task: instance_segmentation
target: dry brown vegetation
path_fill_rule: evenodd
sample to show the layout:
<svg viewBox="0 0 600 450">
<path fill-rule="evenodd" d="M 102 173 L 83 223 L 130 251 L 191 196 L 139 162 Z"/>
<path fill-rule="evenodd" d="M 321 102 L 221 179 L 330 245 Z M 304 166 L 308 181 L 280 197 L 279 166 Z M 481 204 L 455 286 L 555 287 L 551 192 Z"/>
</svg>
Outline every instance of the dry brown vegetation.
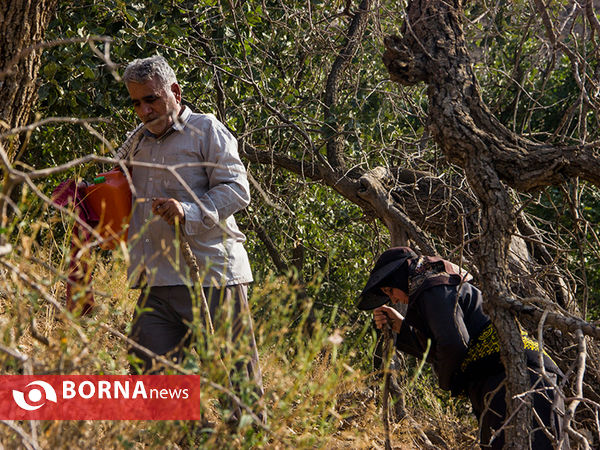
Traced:
<svg viewBox="0 0 600 450">
<path fill-rule="evenodd" d="M 383 448 L 384 437 L 381 419 L 381 379 L 367 369 L 361 369 L 357 361 L 368 359 L 347 336 L 351 335 L 352 324 L 341 328 L 318 322 L 312 324 L 312 337 L 303 331 L 304 315 L 295 327 L 291 326 L 299 310 L 296 306 L 297 292 L 287 279 L 275 279 L 253 287 L 252 303 L 255 314 L 256 335 L 260 351 L 269 413 L 269 432 L 253 426 L 247 419 L 237 428 L 223 423 L 218 392 L 205 385 L 201 401 L 204 412 L 204 422 L 88 421 L 1 422 L 0 439 L 5 448 L 236 448 L 258 447 L 279 448 Z M 91 315 L 82 318 L 74 317 L 62 307 L 65 287 L 62 273 L 47 269 L 52 260 L 58 269 L 66 267 L 64 243 L 40 246 L 33 237 L 22 233 L 18 241 L 22 244 L 3 260 L 0 311 L 0 361 L 3 373 L 68 374 L 126 374 L 128 369 L 127 343 L 107 331 L 107 327 L 127 334 L 137 293 L 128 289 L 123 254 L 93 253 L 94 287 L 97 303 Z M 429 443 L 440 448 L 469 448 L 474 446 L 477 424 L 469 417 L 466 403 L 440 399 L 430 375 L 421 374 L 413 386 L 406 385 L 408 416 L 392 423 L 392 442 L 396 448 L 424 448 Z M 188 371 L 222 382 L 216 361 L 201 360 L 193 351 L 182 365 Z M 266 307 L 270 309 L 269 314 L 256 314 Z M 343 339 L 341 344 L 331 337 L 340 335 Z"/>
<path fill-rule="evenodd" d="M 252 429 L 232 430 L 221 424 L 215 393 L 206 388 L 206 416 L 216 424 L 212 432 L 194 431 L 179 423 L 65 423 L 31 425 L 3 423 L 5 446 L 169 446 L 181 441 L 202 446 L 363 447 L 383 445 L 376 390 L 379 381 L 371 378 L 368 360 L 372 337 L 357 345 L 363 327 L 340 311 L 317 325 L 310 336 L 302 329 L 311 301 L 350 308 L 362 275 L 386 246 L 408 243 L 422 253 L 442 255 L 471 270 L 502 340 L 502 352 L 514 401 L 508 410 L 519 411 L 518 395 L 526 390 L 519 324 L 539 336 L 568 376 L 563 393 L 570 410 L 565 421 L 571 440 L 582 447 L 598 445 L 600 397 L 598 268 L 600 264 L 598 222 L 600 73 L 598 64 L 600 27 L 597 1 L 492 1 L 322 2 L 265 2 L 261 1 L 149 2 L 96 1 L 85 4 L 47 0 L 35 11 L 23 7 L 29 2 L 10 2 L 11 14 L 0 14 L 0 24 L 7 24 L 6 45 L 0 45 L 0 100 L 0 140 L 3 150 L 3 210 L 11 219 L 0 228 L 1 359 L 4 372 L 124 373 L 126 344 L 107 329 L 126 333 L 135 294 L 125 291 L 123 254 L 113 263 L 107 255 L 93 254 L 98 305 L 91 318 L 73 319 L 62 308 L 69 239 L 52 220 L 56 215 L 34 195 L 16 193 L 24 183 L 49 193 L 24 175 L 36 175 L 36 183 L 63 163 L 88 154 L 86 162 L 98 161 L 121 143 L 125 130 L 134 127 L 121 94 L 118 73 L 129 60 L 158 51 L 169 56 L 178 69 L 186 99 L 198 109 L 213 112 L 238 135 L 242 157 L 253 177 L 254 200 L 245 217 L 258 271 L 278 270 L 282 278 L 255 284 L 253 304 L 271 412 L 271 435 Z M 436 444 L 440 437 L 449 448 L 466 448 L 474 442 L 476 428 L 463 407 L 433 389 L 431 375 L 422 374 L 420 384 L 406 385 L 409 416 L 393 427 L 393 444 L 417 447 Z M 303 281 L 326 271 L 330 284 L 325 296 L 296 292 L 283 276 L 294 269 Z M 527 407 L 521 408 L 508 445 L 520 450 L 529 436 Z M 185 368 L 219 382 L 222 374 L 193 352 Z M 338 327 L 345 340 L 337 347 L 327 339 Z M 20 33 L 21 23 L 37 34 Z M 41 33 L 48 24 L 47 42 Z"/>
</svg>

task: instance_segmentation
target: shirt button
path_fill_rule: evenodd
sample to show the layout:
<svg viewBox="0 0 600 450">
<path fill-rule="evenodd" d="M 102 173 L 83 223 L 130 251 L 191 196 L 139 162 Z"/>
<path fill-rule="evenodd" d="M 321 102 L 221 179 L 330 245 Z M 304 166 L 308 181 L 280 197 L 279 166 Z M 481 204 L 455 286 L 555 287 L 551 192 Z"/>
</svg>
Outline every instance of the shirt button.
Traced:
<svg viewBox="0 0 600 450">
<path fill-rule="evenodd" d="M 145 239 L 145 242 L 148 243 L 150 242 L 150 239 L 146 238 L 148 239 Z"/>
</svg>

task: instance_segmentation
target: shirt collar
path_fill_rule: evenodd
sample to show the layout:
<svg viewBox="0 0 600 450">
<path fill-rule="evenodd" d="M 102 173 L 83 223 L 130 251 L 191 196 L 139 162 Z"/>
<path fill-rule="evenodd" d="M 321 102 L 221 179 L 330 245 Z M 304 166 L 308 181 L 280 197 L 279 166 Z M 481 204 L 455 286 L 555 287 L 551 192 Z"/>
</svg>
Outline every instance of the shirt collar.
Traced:
<svg viewBox="0 0 600 450">
<path fill-rule="evenodd" d="M 183 110 L 179 116 L 177 117 L 172 126 L 172 128 L 176 131 L 183 131 L 183 130 L 189 121 L 190 118 L 192 113 L 190 108 L 184 105 L 182 105 Z"/>
</svg>

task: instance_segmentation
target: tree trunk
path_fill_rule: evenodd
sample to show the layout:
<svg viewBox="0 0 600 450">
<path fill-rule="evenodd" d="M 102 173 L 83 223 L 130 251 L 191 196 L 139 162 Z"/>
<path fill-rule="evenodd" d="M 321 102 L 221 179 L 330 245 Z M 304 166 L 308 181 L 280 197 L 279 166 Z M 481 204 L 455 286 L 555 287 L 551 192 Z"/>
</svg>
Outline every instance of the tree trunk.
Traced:
<svg viewBox="0 0 600 450">
<path fill-rule="evenodd" d="M 514 208 L 503 180 L 525 189 L 552 182 L 554 173 L 551 167 L 539 173 L 541 177 L 531 177 L 531 160 L 538 150 L 504 128 L 494 119 L 481 100 L 477 82 L 472 70 L 470 57 L 465 44 L 460 18 L 462 2 L 413 1 L 409 3 L 402 37 L 387 38 L 384 61 L 393 79 L 408 86 L 424 80 L 428 86 L 429 108 L 432 134 L 449 160 L 463 168 L 471 187 L 481 205 L 481 218 L 478 262 L 482 290 L 486 301 L 485 307 L 498 333 L 501 346 L 501 358 L 506 370 L 506 383 L 507 417 L 513 417 L 505 431 L 505 448 L 527 448 L 530 429 L 530 408 L 521 408 L 517 395 L 527 391 L 529 386 L 524 354 L 517 323 L 513 315 L 499 306 L 509 291 L 507 272 L 508 251 L 511 235 L 516 227 Z M 513 166 L 527 170 L 517 177 Z"/>
<path fill-rule="evenodd" d="M 55 11 L 57 0 L 14 0 L 6 2 L 0 2 L 0 28 L 3 34 L 3 38 L 0 43 L 0 130 L 4 131 L 28 124 L 32 108 L 36 101 L 38 88 L 36 84 L 37 75 L 41 64 L 41 49 L 34 47 L 42 41 L 46 29 Z M 2 142 L 10 160 L 13 161 L 19 150 L 20 141 L 17 136 Z"/>
</svg>

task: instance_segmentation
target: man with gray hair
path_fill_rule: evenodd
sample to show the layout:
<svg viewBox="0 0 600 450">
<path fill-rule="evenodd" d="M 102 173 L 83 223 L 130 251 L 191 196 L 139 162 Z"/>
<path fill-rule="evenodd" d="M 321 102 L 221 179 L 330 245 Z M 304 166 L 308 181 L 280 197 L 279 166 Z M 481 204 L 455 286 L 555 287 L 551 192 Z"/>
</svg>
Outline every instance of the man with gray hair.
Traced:
<svg viewBox="0 0 600 450">
<path fill-rule="evenodd" d="M 216 335 L 229 337 L 236 348 L 245 343 L 249 354 L 234 355 L 233 379 L 248 379 L 254 382 L 259 397 L 263 396 L 262 379 L 247 298 L 247 285 L 252 279 L 248 257 L 243 245 L 245 237 L 238 228 L 233 214 L 247 206 L 250 201 L 249 186 L 244 165 L 239 158 L 236 139 L 214 115 L 195 113 L 182 104 L 182 91 L 173 70 L 162 56 L 134 60 L 126 67 L 123 77 L 136 113 L 142 122 L 119 151 L 118 156 L 132 160 L 133 208 L 129 231 L 130 257 L 129 277 L 133 288 L 141 288 L 131 333 L 132 339 L 153 352 L 179 361 L 190 342 L 190 324 L 204 323 L 194 312 L 198 310 L 191 282 L 177 240 L 185 238 L 202 270 L 202 284 Z M 154 360 L 135 348 L 129 352 L 137 358 L 143 373 L 155 372 L 158 368 Z"/>
</svg>

